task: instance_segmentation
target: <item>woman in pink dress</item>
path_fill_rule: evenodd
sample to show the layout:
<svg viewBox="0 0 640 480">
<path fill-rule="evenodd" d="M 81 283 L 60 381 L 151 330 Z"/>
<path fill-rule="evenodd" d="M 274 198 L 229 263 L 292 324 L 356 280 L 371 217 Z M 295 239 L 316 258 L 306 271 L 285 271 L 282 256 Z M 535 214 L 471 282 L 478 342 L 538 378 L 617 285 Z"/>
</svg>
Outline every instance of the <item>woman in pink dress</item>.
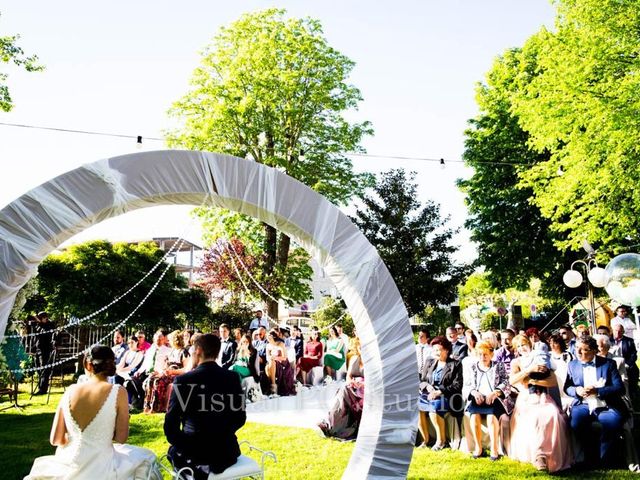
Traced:
<svg viewBox="0 0 640 480">
<path fill-rule="evenodd" d="M 511 343 L 519 356 L 512 361 L 510 382 L 519 392 L 511 420 L 511 434 L 509 456 L 519 461 L 532 463 L 539 471 L 555 472 L 569 468 L 574 461 L 566 418 L 548 393 L 548 388 L 558 385 L 554 374 L 546 378 L 537 380 L 530 378 L 532 372 L 542 372 L 546 367 L 533 361 L 531 341 L 525 335 L 517 335 Z"/>
</svg>

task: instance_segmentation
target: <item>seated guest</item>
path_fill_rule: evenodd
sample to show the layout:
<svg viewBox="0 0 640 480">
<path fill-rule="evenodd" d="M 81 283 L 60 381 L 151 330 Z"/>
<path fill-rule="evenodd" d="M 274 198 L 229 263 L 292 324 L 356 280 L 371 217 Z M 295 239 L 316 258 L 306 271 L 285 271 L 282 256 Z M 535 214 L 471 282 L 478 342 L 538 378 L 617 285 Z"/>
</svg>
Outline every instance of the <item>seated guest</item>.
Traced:
<svg viewBox="0 0 640 480">
<path fill-rule="evenodd" d="M 129 412 L 126 392 L 121 386 L 108 383 L 108 378 L 114 375 L 116 369 L 114 352 L 107 346 L 95 345 L 84 358 L 84 368 L 88 378 L 86 382 L 69 387 L 62 397 L 56 411 L 51 430 L 50 444 L 57 447 L 55 455 L 36 458 L 30 473 L 25 478 L 29 480 L 81 479 L 126 480 L 149 478 L 156 459 L 154 453 L 147 449 L 125 444 L 129 433 Z"/>
<path fill-rule="evenodd" d="M 480 341 L 485 341 L 489 342 L 494 351 L 495 352 L 500 346 L 500 342 L 498 338 L 498 335 L 492 330 L 488 330 L 483 332 L 482 332 L 480 337 Z"/>
<path fill-rule="evenodd" d="M 476 354 L 477 358 L 463 373 L 463 382 L 462 397 L 467 401 L 466 412 L 470 415 L 471 431 L 475 445 L 475 449 L 473 453 L 473 458 L 478 458 L 483 455 L 481 422 L 483 417 L 486 417 L 489 429 L 490 443 L 490 458 L 494 461 L 499 459 L 498 449 L 499 417 L 505 414 L 510 414 L 513 405 L 509 395 L 510 387 L 507 374 L 503 364 L 492 361 L 493 351 L 490 342 L 482 341 L 476 347 Z"/>
<path fill-rule="evenodd" d="M 146 352 L 151 346 L 152 345 L 148 342 L 146 340 L 145 334 L 143 330 L 138 330 L 135 335 L 138 339 L 138 350 L 143 353 L 147 353 Z"/>
<path fill-rule="evenodd" d="M 548 353 L 549 349 L 548 345 L 541 340 L 540 335 L 538 328 L 532 327 L 526 330 L 526 334 L 530 341 L 532 345 L 532 349 Z"/>
<path fill-rule="evenodd" d="M 168 356 L 172 349 L 165 345 L 166 332 L 160 328 L 153 336 L 154 344 L 146 352 L 142 365 L 132 376 L 130 381 L 125 382 L 125 387 L 129 393 L 132 405 L 137 408 L 141 408 L 145 397 L 145 383 L 151 374 L 160 375 L 165 370 Z M 138 343 L 140 346 L 140 338 L 138 338 Z"/>
<path fill-rule="evenodd" d="M 565 344 L 565 350 L 569 352 L 575 358 L 575 347 L 576 339 L 572 329 L 569 325 L 563 325 L 558 331 L 558 333 L 563 340 Z"/>
<path fill-rule="evenodd" d="M 114 332 L 113 341 L 114 345 L 112 347 L 113 353 L 114 351 L 116 365 L 119 364 L 126 351 L 128 350 L 128 346 L 124 339 L 124 335 L 121 330 L 117 330 Z"/>
<path fill-rule="evenodd" d="M 637 350 L 633 339 L 625 335 L 624 324 L 618 323 L 613 326 L 613 335 L 611 343 L 611 355 L 616 356 L 623 357 L 627 373 L 629 388 L 629 392 L 632 397 L 636 397 L 638 393 L 639 370 L 637 364 Z"/>
<path fill-rule="evenodd" d="M 476 359 L 476 347 L 478 342 L 477 338 L 475 334 L 472 330 L 468 329 L 465 333 L 467 350 L 467 355 L 460 361 L 464 372 Z"/>
<path fill-rule="evenodd" d="M 536 364 L 530 340 L 525 336 L 519 335 L 512 340 L 519 356 L 512 362 L 512 371 L 509 379 L 512 386 L 519 390 L 511 420 L 511 432 L 509 456 L 520 461 L 532 463 L 538 470 L 553 472 L 570 468 L 573 459 L 567 421 L 549 394 L 548 389 L 557 385 L 555 375 L 551 375 L 544 379 L 531 378 L 532 371 L 542 373 L 547 366 Z"/>
<path fill-rule="evenodd" d="M 463 411 L 461 405 L 450 408 L 452 398 L 459 398 L 462 388 L 463 377 L 461 364 L 450 356 L 451 344 L 443 335 L 433 338 L 431 344 L 433 351 L 433 356 L 427 360 L 421 373 L 419 408 L 419 427 L 423 440 L 421 447 L 425 447 L 429 439 L 427 420 L 427 412 L 436 432 L 436 441 L 431 450 L 438 451 L 445 448 L 445 427 L 444 414 L 450 411 L 457 412 Z"/>
<path fill-rule="evenodd" d="M 227 369 L 234 364 L 237 346 L 235 340 L 230 337 L 230 330 L 228 324 L 221 324 L 219 328 L 219 337 L 221 341 L 221 349 L 219 355 L 218 362 L 223 369 Z"/>
<path fill-rule="evenodd" d="M 239 347 L 240 342 L 242 339 L 244 335 L 244 333 L 242 329 L 240 328 L 234 328 L 232 332 L 233 338 L 235 341 L 238 347 Z"/>
<path fill-rule="evenodd" d="M 335 378 L 335 372 L 343 366 L 346 360 L 345 353 L 345 346 L 336 327 L 332 326 L 329 330 L 329 338 L 327 341 L 326 350 L 324 356 L 324 365 L 326 373 L 329 377 Z"/>
<path fill-rule="evenodd" d="M 608 336 L 606 337 L 611 337 L 611 331 L 609 327 L 605 325 L 601 325 L 597 327 L 597 334 L 604 335 Z"/>
<path fill-rule="evenodd" d="M 121 361 L 116 365 L 116 371 L 115 382 L 123 385 L 126 380 L 130 380 L 131 377 L 141 365 L 144 359 L 144 354 L 138 350 L 138 341 L 136 336 L 131 336 L 128 341 L 128 349 L 122 357 Z"/>
<path fill-rule="evenodd" d="M 514 332 L 510 329 L 506 329 L 501 332 L 501 347 L 495 350 L 493 360 L 504 364 L 507 374 L 510 374 L 511 370 L 511 362 L 515 359 L 516 355 L 515 349 L 512 345 L 512 341 L 514 337 Z"/>
<path fill-rule="evenodd" d="M 292 339 L 293 346 L 295 353 L 296 362 L 300 361 L 304 354 L 304 341 L 301 329 L 296 325 L 294 325 L 292 331 L 291 339 Z"/>
<path fill-rule="evenodd" d="M 302 376 L 302 383 L 307 386 L 307 378 L 308 374 L 313 368 L 321 365 L 323 354 L 323 346 L 319 339 L 319 332 L 311 330 L 311 335 L 309 340 L 305 345 L 304 355 L 299 362 L 299 366 Z"/>
<path fill-rule="evenodd" d="M 636 325 L 634 321 L 629 318 L 629 308 L 623 305 L 621 305 L 616 308 L 616 315 L 610 322 L 611 327 L 614 332 L 617 325 L 623 325 L 623 335 L 629 338 L 634 339 L 634 330 L 636 329 Z"/>
<path fill-rule="evenodd" d="M 557 387 L 549 387 L 549 393 L 559 407 L 564 411 L 568 411 L 573 402 L 573 398 L 567 395 L 564 391 L 564 385 L 568 364 L 574 357 L 567 349 L 565 340 L 566 336 L 562 337 L 558 334 L 554 334 L 549 337 L 550 353 L 550 360 L 551 370 L 555 371 L 555 376 L 558 384 Z"/>
<path fill-rule="evenodd" d="M 251 376 L 256 377 L 257 373 L 255 370 L 255 362 L 257 353 L 251 342 L 251 338 L 249 334 L 245 334 L 241 339 L 239 344 L 235 361 L 228 369 L 235 372 L 239 375 L 241 380 Z"/>
<path fill-rule="evenodd" d="M 459 340 L 457 331 L 455 327 L 448 327 L 446 330 L 446 336 L 452 345 L 451 356 L 456 360 L 461 360 L 468 355 L 468 347 L 466 344 Z"/>
<path fill-rule="evenodd" d="M 192 345 L 192 338 L 195 332 L 191 329 L 186 329 L 182 332 L 184 348 L 185 347 L 188 351 Z"/>
<path fill-rule="evenodd" d="M 175 469 L 186 467 L 193 469 L 195 480 L 205 480 L 210 473 L 217 474 L 235 464 L 241 453 L 235 433 L 247 421 L 240 381 L 236 373 L 221 368 L 216 362 L 220 349 L 220 339 L 212 334 L 203 334 L 194 340 L 196 363 L 196 368 L 175 378 L 168 408 L 164 422 L 164 432 L 170 445 L 168 456 Z M 194 385 L 198 385 L 198 395 L 191 394 Z M 203 404 L 202 398 L 211 400 Z"/>
<path fill-rule="evenodd" d="M 564 387 L 566 393 L 575 399 L 571 412 L 571 426 L 585 451 L 585 458 L 588 464 L 597 459 L 602 463 L 610 464 L 615 453 L 611 448 L 614 441 L 622 432 L 622 426 L 628 412 L 623 402 L 624 386 L 615 363 L 611 360 L 597 356 L 597 344 L 595 339 L 587 336 L 578 338 L 576 345 L 577 360 L 571 361 L 568 366 L 567 378 Z M 597 420 L 601 425 L 601 434 L 599 439 L 595 438 L 590 425 Z"/>
<path fill-rule="evenodd" d="M 416 354 L 418 362 L 418 372 L 421 373 L 425 363 L 431 356 L 431 352 L 432 348 L 430 344 L 429 331 L 424 327 L 419 330 L 418 335 L 418 341 L 416 345 Z"/>
<path fill-rule="evenodd" d="M 270 393 L 284 396 L 296 394 L 295 387 L 294 371 L 288 359 L 287 352 L 284 342 L 279 336 L 277 330 L 273 329 L 269 332 L 268 339 L 269 345 L 267 348 L 267 362 L 265 372 L 270 382 Z"/>
<path fill-rule="evenodd" d="M 178 329 L 168 336 L 171 349 L 166 358 L 166 364 L 161 372 L 154 371 L 146 381 L 144 409 L 144 413 L 157 413 L 166 411 L 167 406 L 170 393 L 169 388 L 175 376 L 185 373 L 187 371 L 190 364 L 188 360 L 188 351 L 184 347 L 182 334 Z"/>
<path fill-rule="evenodd" d="M 625 363 L 624 358 L 620 357 L 616 357 L 612 355 L 610 351 L 611 343 L 610 338 L 606 335 L 602 335 L 598 334 L 593 336 L 596 341 L 598 346 L 598 351 L 597 355 L 615 361 L 618 368 L 618 371 L 625 386 L 625 394 L 628 394 L 628 375 Z"/>
<path fill-rule="evenodd" d="M 351 357 L 347 370 L 346 384 L 341 386 L 336 393 L 333 404 L 328 413 L 326 418 L 318 424 L 318 426 L 323 435 L 346 440 L 356 439 L 362 414 L 364 398 L 364 365 L 363 367 L 359 338 L 354 343 L 356 354 Z"/>
</svg>

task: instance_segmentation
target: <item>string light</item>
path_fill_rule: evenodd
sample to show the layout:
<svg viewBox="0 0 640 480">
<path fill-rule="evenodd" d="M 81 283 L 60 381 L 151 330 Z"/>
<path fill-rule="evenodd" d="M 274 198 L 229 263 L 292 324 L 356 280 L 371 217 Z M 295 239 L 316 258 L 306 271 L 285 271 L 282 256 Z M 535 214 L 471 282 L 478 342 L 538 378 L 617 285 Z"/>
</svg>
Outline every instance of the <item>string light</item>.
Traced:
<svg viewBox="0 0 640 480">
<path fill-rule="evenodd" d="M 36 332 L 25 334 L 16 334 L 0 336 L 0 343 L 3 339 L 10 338 L 24 338 L 35 337 L 41 335 L 58 333 L 69 327 L 76 326 L 104 312 L 127 296 L 134 290 L 160 266 L 168 257 L 176 247 L 180 248 L 185 241 L 182 237 L 179 242 L 175 242 L 172 246 L 162 258 L 135 284 L 122 294 L 117 297 L 113 300 L 99 309 L 81 318 L 73 318 L 66 324 L 58 327 L 52 330 Z"/>
<path fill-rule="evenodd" d="M 244 270 L 253 282 L 258 288 L 258 289 L 272 300 L 278 302 L 279 300 L 272 296 L 252 275 L 236 251 L 231 242 L 225 241 L 223 244 L 231 254 L 230 258 L 231 258 L 233 266 L 245 289 L 245 291 L 249 292 L 249 290 L 239 273 L 233 257 L 235 255 L 239 263 L 240 263 Z M 342 299 L 334 299 L 334 301 L 326 305 L 320 307 L 316 309 L 306 310 L 306 313 L 315 313 L 329 308 L 338 303 Z M 302 309 L 291 309 L 298 311 L 302 312 Z M 231 250 L 228 250 L 230 246 Z"/>
<path fill-rule="evenodd" d="M 4 122 L 0 122 L 0 125 L 12 127 L 36 129 L 89 135 L 95 135 L 120 138 L 125 138 L 134 139 L 138 148 L 142 147 L 142 136 L 91 131 L 41 126 Z M 433 158 L 406 156 L 371 154 L 355 152 L 346 152 L 343 154 L 351 157 L 374 158 L 393 160 L 432 162 L 437 163 L 444 167 L 445 158 Z M 484 165 L 523 166 L 531 166 L 534 164 L 528 163 L 508 162 L 474 161 L 473 164 Z M 165 138 L 145 137 L 143 139 L 151 141 L 165 142 Z M 460 159 L 447 159 L 447 163 L 454 163 L 465 164 L 465 161 Z M 261 133 L 258 137 L 260 143 L 265 136 Z M 304 157 L 305 152 L 301 150 L 300 157 Z"/>
<path fill-rule="evenodd" d="M 101 344 L 106 340 L 112 337 L 115 332 L 128 322 L 141 307 L 156 289 L 172 265 L 168 264 L 160 276 L 149 291 L 133 310 L 106 335 L 96 342 L 94 345 Z M 90 352 L 92 346 L 90 346 L 75 355 L 46 365 L 22 369 L 2 370 L 3 371 L 11 373 L 24 373 L 35 372 L 61 365 L 82 355 L 85 355 Z"/>
</svg>

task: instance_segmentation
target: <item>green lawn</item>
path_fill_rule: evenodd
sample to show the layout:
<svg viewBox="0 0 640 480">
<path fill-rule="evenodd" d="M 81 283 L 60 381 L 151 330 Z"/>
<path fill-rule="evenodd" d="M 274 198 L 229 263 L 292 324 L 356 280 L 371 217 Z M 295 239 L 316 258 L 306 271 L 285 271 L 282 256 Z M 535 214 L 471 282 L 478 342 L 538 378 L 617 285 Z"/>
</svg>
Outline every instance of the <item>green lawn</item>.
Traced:
<svg viewBox="0 0 640 480">
<path fill-rule="evenodd" d="M 239 440 L 250 440 L 253 445 L 275 451 L 278 463 L 267 462 L 267 477 L 271 479 L 339 479 L 349 459 L 354 444 L 321 438 L 309 429 L 270 426 L 249 422 L 238 432 Z M 0 413 L 0 442 L 3 452 L 2 470 L 0 476 L 4 480 L 20 479 L 28 473 L 34 457 L 53 453 L 54 449 L 47 443 L 54 410 L 61 395 L 58 388 L 57 393 L 53 395 L 49 405 L 45 404 L 46 397 L 34 397 L 31 401 L 26 394 L 21 395 L 20 404 L 26 407 L 23 411 L 9 409 Z M 446 450 L 436 453 L 429 450 L 415 450 L 409 471 L 409 479 L 513 479 L 525 477 L 551 477 L 536 471 L 530 466 L 506 459 L 494 463 L 486 459 L 473 460 L 466 454 Z M 168 447 L 162 431 L 163 415 L 134 414 L 131 419 L 129 443 L 150 448 L 159 455 L 164 454 Z M 628 471 L 619 470 L 607 472 L 570 473 L 553 476 L 563 478 L 575 478 L 612 479 L 637 478 Z M 0 408 L 8 406 L 8 402 L 0 403 Z"/>
</svg>

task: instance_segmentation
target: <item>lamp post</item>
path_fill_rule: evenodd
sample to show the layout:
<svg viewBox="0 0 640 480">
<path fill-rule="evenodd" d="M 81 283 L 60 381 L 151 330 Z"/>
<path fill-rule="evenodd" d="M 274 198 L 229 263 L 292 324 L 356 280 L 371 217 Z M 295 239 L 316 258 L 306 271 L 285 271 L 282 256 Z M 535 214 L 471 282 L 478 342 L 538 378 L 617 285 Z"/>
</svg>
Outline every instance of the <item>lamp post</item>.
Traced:
<svg viewBox="0 0 640 480">
<path fill-rule="evenodd" d="M 605 274 L 605 269 L 599 267 L 593 255 L 589 254 L 586 259 L 574 261 L 568 271 L 563 274 L 563 281 L 566 286 L 570 288 L 577 288 L 585 281 L 587 288 L 587 294 L 589 305 L 591 330 L 592 334 L 596 332 L 596 325 L 594 287 L 599 288 L 604 287 L 606 283 Z M 581 267 L 586 275 L 587 279 L 583 281 L 583 276 L 578 270 L 574 269 L 577 265 Z"/>
</svg>

